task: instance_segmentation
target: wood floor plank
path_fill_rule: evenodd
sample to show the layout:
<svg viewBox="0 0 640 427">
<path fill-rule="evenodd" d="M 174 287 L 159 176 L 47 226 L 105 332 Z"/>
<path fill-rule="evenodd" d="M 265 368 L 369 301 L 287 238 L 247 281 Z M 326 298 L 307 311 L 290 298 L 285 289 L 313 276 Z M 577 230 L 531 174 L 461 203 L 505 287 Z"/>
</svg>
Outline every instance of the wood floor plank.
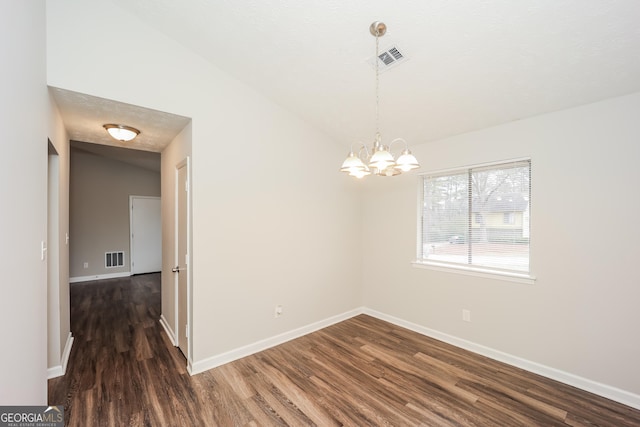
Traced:
<svg viewBox="0 0 640 427">
<path fill-rule="evenodd" d="M 467 351 L 365 315 L 358 316 L 289 342 L 192 377 L 188 374 L 184 357 L 170 342 L 160 324 L 160 274 L 154 274 L 70 285 L 71 328 L 75 338 L 66 376 L 49 380 L 49 404 L 64 404 L 66 426 L 386 426 L 636 426 L 640 426 L 640 411 L 583 391 Z"/>
</svg>

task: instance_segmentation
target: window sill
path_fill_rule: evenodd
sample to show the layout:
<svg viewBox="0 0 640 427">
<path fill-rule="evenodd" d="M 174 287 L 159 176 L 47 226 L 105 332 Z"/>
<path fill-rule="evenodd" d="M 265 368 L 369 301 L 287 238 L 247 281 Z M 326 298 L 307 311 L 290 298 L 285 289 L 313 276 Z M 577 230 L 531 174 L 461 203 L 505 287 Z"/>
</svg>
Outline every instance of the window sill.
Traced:
<svg viewBox="0 0 640 427">
<path fill-rule="evenodd" d="M 428 261 L 419 261 L 417 260 L 412 262 L 413 267 L 466 275 L 507 281 L 526 284 L 534 284 L 536 279 L 535 277 L 525 273 L 515 273 L 490 270 L 476 267 L 453 265 Z"/>
</svg>

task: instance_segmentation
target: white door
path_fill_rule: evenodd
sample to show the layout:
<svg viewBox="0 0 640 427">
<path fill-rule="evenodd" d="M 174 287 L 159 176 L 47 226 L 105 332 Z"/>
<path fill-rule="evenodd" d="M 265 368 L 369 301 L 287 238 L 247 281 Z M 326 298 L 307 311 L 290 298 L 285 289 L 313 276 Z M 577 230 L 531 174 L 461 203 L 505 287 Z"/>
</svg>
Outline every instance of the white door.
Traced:
<svg viewBox="0 0 640 427">
<path fill-rule="evenodd" d="M 178 314 L 177 318 L 178 320 L 177 333 L 178 347 L 188 360 L 189 356 L 188 345 L 189 338 L 188 321 L 188 265 L 189 261 L 188 246 L 188 195 L 189 191 L 188 174 L 188 162 L 183 162 L 178 166 L 176 176 L 176 201 L 177 201 L 175 226 L 176 234 L 176 267 L 174 271 L 177 277 L 178 301 L 177 300 Z"/>
<path fill-rule="evenodd" d="M 157 197 L 130 196 L 130 202 L 131 252 L 130 256 L 131 266 L 131 274 L 137 274 L 148 273 L 161 271 L 162 263 L 161 212 L 161 199 Z"/>
</svg>

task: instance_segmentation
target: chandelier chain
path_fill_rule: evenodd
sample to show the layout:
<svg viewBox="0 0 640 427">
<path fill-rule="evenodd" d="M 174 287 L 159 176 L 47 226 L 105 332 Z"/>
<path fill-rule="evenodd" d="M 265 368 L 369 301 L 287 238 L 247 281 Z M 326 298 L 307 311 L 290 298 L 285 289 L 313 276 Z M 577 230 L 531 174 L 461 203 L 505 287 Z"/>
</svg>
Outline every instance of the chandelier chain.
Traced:
<svg viewBox="0 0 640 427">
<path fill-rule="evenodd" d="M 376 31 L 376 47 L 375 60 L 374 58 L 375 64 L 375 89 L 376 97 L 375 102 L 376 100 L 375 120 L 376 134 L 376 138 L 378 138 L 379 132 L 379 35 Z"/>
<path fill-rule="evenodd" d="M 372 174 L 383 176 L 394 176 L 420 167 L 419 163 L 409 150 L 407 142 L 401 138 L 396 138 L 387 146 L 382 145 L 380 133 L 380 108 L 379 75 L 380 60 L 379 47 L 379 37 L 385 34 L 386 26 L 383 22 L 374 21 L 369 28 L 369 32 L 375 36 L 375 56 L 374 60 L 375 78 L 375 125 L 376 133 L 371 152 L 364 143 L 359 143 L 359 151 L 355 150 L 353 144 L 347 158 L 343 163 L 340 171 L 360 179 Z M 404 143 L 405 147 L 397 159 L 391 153 L 391 148 L 395 143 Z M 389 55 L 385 53 L 385 58 Z"/>
</svg>

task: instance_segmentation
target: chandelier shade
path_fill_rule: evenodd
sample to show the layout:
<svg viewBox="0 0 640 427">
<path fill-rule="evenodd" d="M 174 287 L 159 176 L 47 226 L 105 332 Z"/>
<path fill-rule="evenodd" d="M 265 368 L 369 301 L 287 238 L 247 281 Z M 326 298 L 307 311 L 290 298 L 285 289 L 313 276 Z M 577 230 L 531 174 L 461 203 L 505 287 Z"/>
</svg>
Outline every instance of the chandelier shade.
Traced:
<svg viewBox="0 0 640 427">
<path fill-rule="evenodd" d="M 410 150 L 407 149 L 402 152 L 401 156 L 397 159 L 395 168 L 399 169 L 403 172 L 407 172 L 414 169 L 419 168 L 419 164 L 417 160 Z"/>
<path fill-rule="evenodd" d="M 363 163 L 361 159 L 352 152 L 350 152 L 347 158 L 343 163 L 341 170 L 343 172 L 348 172 L 350 173 L 355 171 L 364 170 L 368 167 Z"/>
<path fill-rule="evenodd" d="M 385 34 L 387 28 L 385 24 L 379 21 L 374 21 L 369 28 L 370 33 L 374 36 L 376 41 L 375 50 L 375 98 L 376 102 L 375 107 L 375 121 L 376 127 L 375 140 L 370 151 L 365 144 L 359 143 L 360 147 L 357 153 L 353 150 L 353 146 L 346 159 L 343 163 L 340 171 L 359 178 L 373 174 L 381 176 L 395 176 L 412 170 L 420 167 L 418 162 L 409 149 L 406 141 L 401 138 L 396 138 L 387 146 L 382 144 L 379 129 L 379 63 L 381 59 L 379 55 L 379 38 Z M 397 160 L 392 153 L 391 148 L 396 142 L 403 142 L 405 146 L 405 150 L 401 152 Z"/>
<path fill-rule="evenodd" d="M 389 167 L 393 167 L 396 165 L 395 160 L 392 154 L 388 151 L 388 147 L 383 146 L 379 146 L 375 151 L 371 157 L 369 161 L 369 167 L 375 168 L 379 170 L 384 170 Z"/>
</svg>

